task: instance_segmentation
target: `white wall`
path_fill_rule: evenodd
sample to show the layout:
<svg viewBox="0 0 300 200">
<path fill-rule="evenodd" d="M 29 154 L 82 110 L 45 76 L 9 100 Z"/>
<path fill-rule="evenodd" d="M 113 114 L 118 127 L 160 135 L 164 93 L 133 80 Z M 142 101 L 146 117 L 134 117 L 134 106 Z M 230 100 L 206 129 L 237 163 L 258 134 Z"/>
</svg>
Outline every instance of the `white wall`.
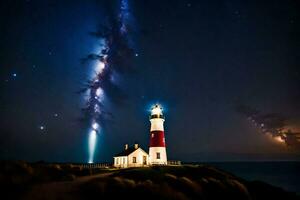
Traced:
<svg viewBox="0 0 300 200">
<path fill-rule="evenodd" d="M 149 157 L 147 153 L 145 152 L 140 148 L 137 149 L 137 150 L 132 153 L 128 156 L 128 167 L 139 167 L 149 165 Z M 147 161 L 146 165 L 144 165 L 143 160 L 143 156 L 146 156 L 146 163 Z M 136 157 L 136 163 L 133 163 L 133 157 Z"/>
<path fill-rule="evenodd" d="M 150 120 L 151 124 L 150 132 L 151 131 L 164 131 L 164 119 L 158 118 L 154 118 Z"/>
<path fill-rule="evenodd" d="M 118 157 L 114 157 L 114 167 L 123 168 L 129 167 L 128 166 L 128 160 L 127 156 L 122 156 Z"/>
<path fill-rule="evenodd" d="M 166 148 L 164 147 L 150 147 L 149 150 L 149 156 L 150 164 L 167 165 L 167 159 Z M 160 159 L 157 159 L 157 152 L 161 153 L 160 154 Z"/>
</svg>

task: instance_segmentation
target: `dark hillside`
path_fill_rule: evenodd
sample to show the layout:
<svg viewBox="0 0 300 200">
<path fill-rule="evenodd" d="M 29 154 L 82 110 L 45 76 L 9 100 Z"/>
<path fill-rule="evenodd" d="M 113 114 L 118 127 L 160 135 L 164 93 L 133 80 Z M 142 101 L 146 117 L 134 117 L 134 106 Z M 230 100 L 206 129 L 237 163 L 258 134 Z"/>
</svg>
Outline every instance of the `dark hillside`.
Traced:
<svg viewBox="0 0 300 200">
<path fill-rule="evenodd" d="M 163 166 L 141 168 L 115 169 L 85 169 L 69 164 L 53 164 L 39 163 L 31 164 L 20 162 L 1 162 L 0 182 L 3 195 L 16 199 L 85 199 L 98 197 L 96 199 L 115 199 L 119 197 L 125 199 L 230 199 L 260 200 L 271 199 L 276 199 L 293 200 L 300 199 L 295 193 L 287 192 L 280 188 L 272 186 L 263 182 L 244 180 L 222 170 L 206 165 Z"/>
</svg>

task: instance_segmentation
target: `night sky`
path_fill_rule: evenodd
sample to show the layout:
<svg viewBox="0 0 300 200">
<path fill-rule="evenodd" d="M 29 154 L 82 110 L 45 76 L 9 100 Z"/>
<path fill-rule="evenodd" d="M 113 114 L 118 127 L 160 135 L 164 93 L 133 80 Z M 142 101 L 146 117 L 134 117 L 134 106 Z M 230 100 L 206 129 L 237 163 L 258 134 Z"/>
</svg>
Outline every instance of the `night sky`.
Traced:
<svg viewBox="0 0 300 200">
<path fill-rule="evenodd" d="M 131 14 L 134 18 L 130 35 L 135 55 L 131 62 L 133 70 L 126 73 L 115 74 L 114 80 L 124 94 L 121 101 L 112 101 L 105 99 L 104 106 L 112 115 L 111 119 L 106 121 L 98 137 L 95 158 L 95 162 L 112 162 L 112 156 L 122 150 L 125 143 L 133 144 L 136 140 L 148 152 L 150 122 L 148 118 L 151 105 L 159 102 L 164 108 L 165 120 L 165 130 L 168 158 L 186 161 L 261 160 L 300 160 L 300 149 L 275 140 L 271 135 L 260 132 L 246 116 L 237 111 L 236 106 L 245 105 L 257 109 L 264 113 L 276 113 L 284 116 L 287 120 L 285 128 L 296 132 L 300 130 L 300 4 L 298 0 L 253 1 L 225 0 L 194 1 L 184 0 L 171 1 L 151 0 L 131 0 L 129 4 Z M 99 47 L 99 39 L 92 37 L 90 33 L 99 30 L 99 24 L 103 24 L 108 16 L 115 16 L 116 1 L 70 1 L 9 0 L 0 2 L 0 159 L 42 160 L 60 162 L 86 162 L 88 155 L 88 131 L 82 111 L 84 104 L 84 96 L 78 92 L 88 80 L 93 67 L 82 64 L 81 60 Z"/>
</svg>

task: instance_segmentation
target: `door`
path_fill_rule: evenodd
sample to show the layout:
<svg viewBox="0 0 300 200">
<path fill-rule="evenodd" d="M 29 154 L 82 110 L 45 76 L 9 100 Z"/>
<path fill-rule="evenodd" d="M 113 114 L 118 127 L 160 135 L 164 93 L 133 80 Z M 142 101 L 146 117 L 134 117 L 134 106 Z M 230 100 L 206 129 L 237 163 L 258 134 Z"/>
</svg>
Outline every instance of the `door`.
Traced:
<svg viewBox="0 0 300 200">
<path fill-rule="evenodd" d="M 147 156 L 143 156 L 143 165 L 147 165 Z"/>
</svg>

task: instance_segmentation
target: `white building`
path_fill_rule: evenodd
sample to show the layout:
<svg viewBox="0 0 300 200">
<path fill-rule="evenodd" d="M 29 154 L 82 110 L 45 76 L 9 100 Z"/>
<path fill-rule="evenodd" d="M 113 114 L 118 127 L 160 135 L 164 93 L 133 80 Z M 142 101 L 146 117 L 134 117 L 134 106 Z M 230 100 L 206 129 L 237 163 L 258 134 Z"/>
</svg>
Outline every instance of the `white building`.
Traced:
<svg viewBox="0 0 300 200">
<path fill-rule="evenodd" d="M 120 153 L 114 156 L 114 167 L 120 168 L 135 167 L 141 167 L 149 165 L 149 157 L 147 153 L 142 149 L 140 148 L 138 144 L 134 144 L 134 146 L 132 147 L 128 147 L 128 144 L 126 144 L 124 150 Z"/>
</svg>

